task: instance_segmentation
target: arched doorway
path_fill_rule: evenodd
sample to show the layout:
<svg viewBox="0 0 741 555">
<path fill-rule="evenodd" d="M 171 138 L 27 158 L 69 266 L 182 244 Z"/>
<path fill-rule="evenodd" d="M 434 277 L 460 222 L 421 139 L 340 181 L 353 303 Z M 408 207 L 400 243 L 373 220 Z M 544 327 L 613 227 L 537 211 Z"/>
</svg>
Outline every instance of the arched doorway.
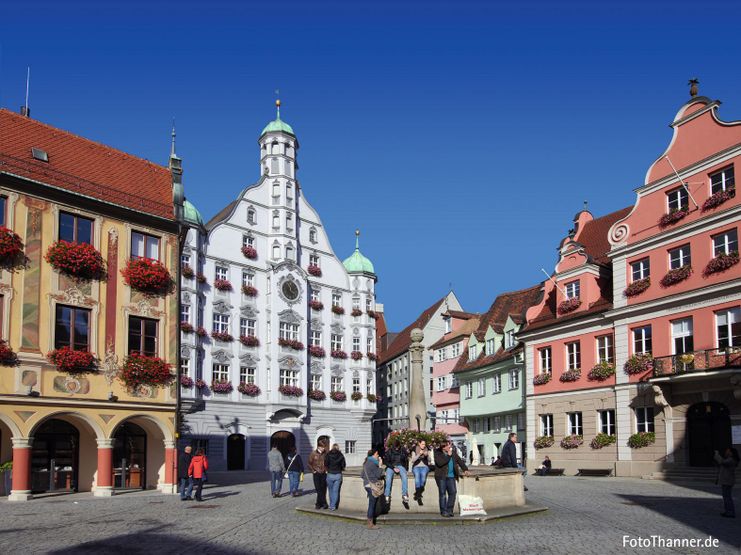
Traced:
<svg viewBox="0 0 741 555">
<path fill-rule="evenodd" d="M 41 425 L 34 433 L 31 466 L 31 488 L 34 493 L 40 493 L 54 491 L 78 491 L 79 453 L 80 435 L 78 429 L 73 425 L 65 421 L 57 419 L 50 419 Z"/>
<path fill-rule="evenodd" d="M 113 489 L 146 489 L 147 434 L 144 429 L 132 422 L 125 422 L 118 427 L 113 437 Z"/>
<path fill-rule="evenodd" d="M 274 444 L 282 454 L 285 459 L 291 447 L 295 447 L 296 443 L 294 434 L 288 431 L 277 431 L 271 437 L 271 449 Z"/>
<path fill-rule="evenodd" d="M 245 437 L 241 434 L 232 434 L 227 439 L 227 470 L 244 470 L 245 466 Z"/>
<path fill-rule="evenodd" d="M 702 467 L 714 465 L 713 454 L 715 450 L 721 451 L 727 447 L 731 446 L 731 425 L 728 407 L 719 402 L 704 402 L 690 406 L 687 415 L 687 429 L 689 462 L 690 466 L 698 466 Z"/>
</svg>

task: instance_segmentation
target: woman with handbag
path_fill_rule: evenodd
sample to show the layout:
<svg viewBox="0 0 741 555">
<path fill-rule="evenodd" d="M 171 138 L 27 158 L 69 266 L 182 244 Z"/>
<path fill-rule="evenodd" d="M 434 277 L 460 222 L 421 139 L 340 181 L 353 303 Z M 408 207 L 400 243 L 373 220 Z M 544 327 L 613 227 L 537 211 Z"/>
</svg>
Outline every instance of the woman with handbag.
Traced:
<svg viewBox="0 0 741 555">
<path fill-rule="evenodd" d="M 290 446 L 289 453 L 287 459 L 288 460 L 287 471 L 286 473 L 289 480 L 289 487 L 290 495 L 297 498 L 300 494 L 298 493 L 299 485 L 304 469 L 301 456 L 298 454 L 295 446 Z"/>
<path fill-rule="evenodd" d="M 366 463 L 365 461 L 363 468 L 363 484 L 366 490 L 368 498 L 367 523 L 368 529 L 379 529 L 375 522 L 375 511 L 377 498 L 383 494 L 384 490 L 384 484 L 381 480 L 382 472 L 380 468 L 380 459 L 378 449 L 372 449 L 368 451 Z"/>
</svg>

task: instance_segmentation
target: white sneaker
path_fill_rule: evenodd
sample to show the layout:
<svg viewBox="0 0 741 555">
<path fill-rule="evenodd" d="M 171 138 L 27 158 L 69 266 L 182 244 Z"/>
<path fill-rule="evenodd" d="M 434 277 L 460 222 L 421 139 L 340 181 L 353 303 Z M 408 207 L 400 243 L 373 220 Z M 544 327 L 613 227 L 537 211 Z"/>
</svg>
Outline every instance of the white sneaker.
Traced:
<svg viewBox="0 0 741 555">
<path fill-rule="evenodd" d="M 386 496 L 386 500 L 387 504 L 390 504 L 391 500 L 391 497 L 390 496 Z"/>
<path fill-rule="evenodd" d="M 409 499 L 408 495 L 403 495 L 405 496 L 402 496 L 403 503 L 408 503 Z"/>
</svg>

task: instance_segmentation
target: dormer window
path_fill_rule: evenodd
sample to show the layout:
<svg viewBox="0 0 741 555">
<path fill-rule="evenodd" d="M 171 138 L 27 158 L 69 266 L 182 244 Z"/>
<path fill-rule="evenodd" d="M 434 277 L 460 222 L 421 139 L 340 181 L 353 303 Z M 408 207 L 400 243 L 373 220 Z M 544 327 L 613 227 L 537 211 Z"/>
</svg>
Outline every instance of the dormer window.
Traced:
<svg viewBox="0 0 741 555">
<path fill-rule="evenodd" d="M 505 349 L 508 349 L 513 347 L 515 343 L 515 335 L 514 330 L 510 330 L 505 333 L 504 343 Z"/>
<path fill-rule="evenodd" d="M 487 356 L 493 355 L 495 351 L 495 340 L 492 338 L 486 340 L 486 352 Z"/>
<path fill-rule="evenodd" d="M 714 194 L 728 190 L 735 189 L 735 184 L 734 167 L 730 166 L 710 175 L 711 189 L 711 194 Z"/>
<path fill-rule="evenodd" d="M 469 360 L 475 360 L 477 356 L 477 345 L 470 345 L 468 349 Z"/>
<path fill-rule="evenodd" d="M 445 328 L 445 332 L 446 334 L 451 332 L 452 326 L 451 319 L 448 315 L 448 317 L 444 317 Z"/>
<path fill-rule="evenodd" d="M 310 242 L 315 243 L 317 242 L 317 233 L 316 229 L 312 227 L 309 232 L 309 238 Z"/>
<path fill-rule="evenodd" d="M 580 294 L 580 284 L 579 280 L 578 280 L 567 283 L 564 288 L 565 290 L 565 294 L 567 299 L 579 298 Z"/>
<path fill-rule="evenodd" d="M 682 186 L 667 193 L 668 209 L 670 213 L 676 211 L 688 209 L 688 194 L 686 189 Z"/>
</svg>

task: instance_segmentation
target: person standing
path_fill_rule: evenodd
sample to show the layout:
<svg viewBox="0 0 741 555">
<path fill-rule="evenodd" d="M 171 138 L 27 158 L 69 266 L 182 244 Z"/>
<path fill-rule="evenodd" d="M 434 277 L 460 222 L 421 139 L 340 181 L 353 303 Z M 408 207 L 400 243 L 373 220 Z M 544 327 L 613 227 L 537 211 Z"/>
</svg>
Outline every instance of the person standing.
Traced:
<svg viewBox="0 0 741 555">
<path fill-rule="evenodd" d="M 208 461 L 203 449 L 200 448 L 196 451 L 196 455 L 191 460 L 188 470 L 188 474 L 192 479 L 195 485 L 195 500 L 199 502 L 203 501 L 202 496 L 203 479 L 208 468 Z"/>
<path fill-rule="evenodd" d="M 718 483 L 721 487 L 724 504 L 724 511 L 720 516 L 728 518 L 735 518 L 735 508 L 732 495 L 732 490 L 735 483 L 735 470 L 739 463 L 739 452 L 734 448 L 727 448 L 722 457 L 717 450 L 714 453 L 714 459 L 719 466 Z"/>
<path fill-rule="evenodd" d="M 271 493 L 274 498 L 280 497 L 282 488 L 282 482 L 285 471 L 285 465 L 282 453 L 278 450 L 277 445 L 274 444 L 268 454 L 268 466 L 271 473 Z"/>
<path fill-rule="evenodd" d="M 342 473 L 346 466 L 346 462 L 344 456 L 340 450 L 339 445 L 335 443 L 327 455 L 326 462 L 327 477 L 326 480 L 329 493 L 329 510 L 334 511 L 338 508 L 339 497 L 342 481 Z"/>
<path fill-rule="evenodd" d="M 505 468 L 516 468 L 522 470 L 522 467 L 517 463 L 516 444 L 518 440 L 517 433 L 510 432 L 507 440 L 502 448 L 501 456 L 502 466 Z M 528 492 L 528 488 L 525 485 L 524 490 Z"/>
<path fill-rule="evenodd" d="M 421 505 L 427 477 L 429 471 L 430 457 L 430 453 L 425 440 L 420 440 L 412 455 L 411 464 L 415 480 L 415 490 L 414 499 Z"/>
<path fill-rule="evenodd" d="M 291 446 L 287 459 L 287 463 L 286 467 L 289 481 L 289 489 L 291 496 L 295 497 L 299 496 L 298 490 L 299 488 L 300 478 L 304 471 L 302 459 L 295 446 Z"/>
<path fill-rule="evenodd" d="M 450 442 L 449 442 L 434 453 L 435 470 L 434 475 L 439 491 L 439 502 L 440 514 L 444 517 L 454 517 L 453 512 L 455 504 L 457 492 L 456 482 L 460 475 L 460 470 L 462 470 L 465 476 L 469 475 L 468 468 L 458 454 Z"/>
<path fill-rule="evenodd" d="M 402 499 L 404 503 L 408 503 L 408 479 L 407 475 L 408 465 L 408 452 L 401 444 L 398 439 L 393 442 L 392 446 L 387 452 L 384 460 L 386 467 L 385 482 L 385 493 L 386 500 L 390 505 L 390 499 L 394 474 L 399 475 L 402 483 Z"/>
<path fill-rule="evenodd" d="M 378 449 L 372 449 L 368 451 L 366 460 L 363 467 L 363 484 L 368 496 L 367 525 L 368 529 L 378 529 L 375 519 L 376 517 L 376 510 L 377 498 L 372 495 L 371 483 L 379 481 L 382 475 L 380 467 L 380 459 Z"/>
<path fill-rule="evenodd" d="M 326 460 L 326 442 L 321 438 L 317 443 L 317 447 L 310 455 L 308 461 L 309 470 L 312 472 L 314 485 L 316 492 L 316 498 L 315 509 L 328 509 L 326 498 L 327 489 Z"/>
<path fill-rule="evenodd" d="M 178 460 L 178 474 L 180 493 L 180 498 L 182 501 L 191 500 L 191 497 L 193 489 L 193 481 L 191 477 L 189 477 L 189 469 L 192 458 L 192 447 L 188 444 L 180 454 Z"/>
</svg>

